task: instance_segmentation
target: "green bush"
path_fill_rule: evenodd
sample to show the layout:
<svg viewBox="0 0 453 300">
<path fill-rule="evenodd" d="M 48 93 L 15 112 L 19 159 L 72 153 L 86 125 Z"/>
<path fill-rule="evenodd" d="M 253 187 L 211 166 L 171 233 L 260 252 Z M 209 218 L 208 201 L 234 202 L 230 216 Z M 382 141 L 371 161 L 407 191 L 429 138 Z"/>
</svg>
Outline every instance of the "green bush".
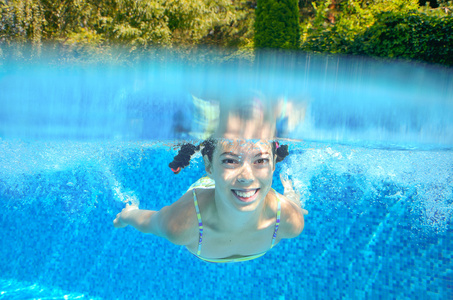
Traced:
<svg viewBox="0 0 453 300">
<path fill-rule="evenodd" d="M 375 56 L 378 57 L 395 57 L 449 65 L 453 65 L 453 17 L 449 16 L 440 17 L 429 15 L 421 12 L 413 11 L 408 13 L 401 13 L 387 12 L 379 14 L 374 25 L 369 28 L 361 35 L 355 38 L 351 46 L 349 53 L 354 54 Z"/>
<path fill-rule="evenodd" d="M 331 11 L 329 7 L 331 0 L 314 2 L 315 16 L 301 24 L 302 32 L 302 50 L 310 52 L 326 53 L 352 54 L 378 57 L 401 58 L 440 64 L 453 65 L 453 19 L 451 6 L 437 9 L 430 9 L 426 7 L 419 7 L 417 0 L 375 0 L 371 1 L 353 0 L 341 0 L 335 2 L 341 6 L 335 16 L 334 24 L 328 22 L 327 18 Z"/>
</svg>

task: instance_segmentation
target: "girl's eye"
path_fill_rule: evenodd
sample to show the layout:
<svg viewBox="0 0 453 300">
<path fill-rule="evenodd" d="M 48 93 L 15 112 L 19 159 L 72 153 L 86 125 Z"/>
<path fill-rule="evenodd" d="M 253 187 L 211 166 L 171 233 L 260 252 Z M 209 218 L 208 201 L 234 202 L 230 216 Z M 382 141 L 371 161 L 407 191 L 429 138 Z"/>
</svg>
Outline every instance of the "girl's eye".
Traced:
<svg viewBox="0 0 453 300">
<path fill-rule="evenodd" d="M 223 159 L 222 162 L 224 164 L 236 164 L 237 162 L 236 160 L 232 159 Z"/>
<path fill-rule="evenodd" d="M 259 158 L 261 159 L 257 159 L 256 162 L 258 164 L 267 164 L 269 161 L 269 159 L 265 158 Z"/>
</svg>

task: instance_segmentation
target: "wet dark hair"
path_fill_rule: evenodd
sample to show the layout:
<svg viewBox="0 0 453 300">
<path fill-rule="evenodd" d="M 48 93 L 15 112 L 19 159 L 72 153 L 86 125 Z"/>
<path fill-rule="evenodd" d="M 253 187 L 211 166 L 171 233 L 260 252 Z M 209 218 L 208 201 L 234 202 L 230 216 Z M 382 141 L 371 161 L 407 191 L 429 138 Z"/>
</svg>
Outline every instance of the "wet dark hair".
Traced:
<svg viewBox="0 0 453 300">
<path fill-rule="evenodd" d="M 207 139 L 197 146 L 189 143 L 182 144 L 180 149 L 169 166 L 174 173 L 178 174 L 182 169 L 190 164 L 190 160 L 193 154 L 201 149 L 201 154 L 208 157 L 209 161 L 212 162 L 213 155 L 217 142 L 215 139 Z M 281 145 L 276 141 L 272 141 L 272 150 L 273 154 L 277 156 L 276 163 L 280 162 L 289 154 L 288 149 L 288 145 Z"/>
</svg>

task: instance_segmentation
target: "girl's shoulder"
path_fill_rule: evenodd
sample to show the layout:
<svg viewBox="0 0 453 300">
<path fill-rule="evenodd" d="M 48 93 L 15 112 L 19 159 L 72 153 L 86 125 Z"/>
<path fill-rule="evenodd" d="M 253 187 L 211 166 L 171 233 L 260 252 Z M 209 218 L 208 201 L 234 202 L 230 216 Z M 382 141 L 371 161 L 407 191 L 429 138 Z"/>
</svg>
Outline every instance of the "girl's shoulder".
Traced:
<svg viewBox="0 0 453 300">
<path fill-rule="evenodd" d="M 187 245 L 192 243 L 198 239 L 198 223 L 196 210 L 194 204 L 193 191 L 189 190 L 178 200 L 170 205 L 165 207 L 160 210 L 162 226 L 165 230 L 167 239 L 171 242 L 178 245 Z"/>
<path fill-rule="evenodd" d="M 195 189 L 214 189 L 215 187 L 215 181 L 207 176 L 206 176 L 199 179 L 189 187 L 189 191 Z"/>
<path fill-rule="evenodd" d="M 280 199 L 281 210 L 279 234 L 281 238 L 292 238 L 296 237 L 300 235 L 304 227 L 304 214 L 302 209 L 300 205 L 289 199 L 283 195 L 275 192 L 276 196 Z"/>
</svg>

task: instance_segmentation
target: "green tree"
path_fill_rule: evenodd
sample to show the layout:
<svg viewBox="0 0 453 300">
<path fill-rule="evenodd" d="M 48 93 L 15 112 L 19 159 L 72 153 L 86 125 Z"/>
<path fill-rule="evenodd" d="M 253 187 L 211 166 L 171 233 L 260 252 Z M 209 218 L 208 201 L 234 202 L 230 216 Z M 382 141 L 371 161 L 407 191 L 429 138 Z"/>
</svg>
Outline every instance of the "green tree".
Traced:
<svg viewBox="0 0 453 300">
<path fill-rule="evenodd" d="M 274 49 L 282 48 L 285 49 L 295 49 L 299 48 L 300 35 L 299 26 L 299 16 L 298 1 L 294 0 L 258 0 L 257 4 L 255 26 L 255 48 Z"/>
<path fill-rule="evenodd" d="M 0 28 L 0 51 L 9 49 L 16 56 L 27 56 L 17 54 L 33 45 L 30 56 L 39 56 L 39 50 L 43 43 L 51 45 L 63 57 L 77 57 L 99 55 L 103 57 L 114 56 L 112 49 L 120 47 L 123 55 L 134 57 L 145 55 L 148 50 L 161 47 L 172 48 L 182 46 L 189 48 L 197 47 L 202 44 L 208 44 L 248 49 L 253 40 L 253 10 L 246 0 L 178 0 L 173 1 L 159 0 L 109 0 L 105 1 L 93 0 L 0 0 L 1 23 Z"/>
</svg>

